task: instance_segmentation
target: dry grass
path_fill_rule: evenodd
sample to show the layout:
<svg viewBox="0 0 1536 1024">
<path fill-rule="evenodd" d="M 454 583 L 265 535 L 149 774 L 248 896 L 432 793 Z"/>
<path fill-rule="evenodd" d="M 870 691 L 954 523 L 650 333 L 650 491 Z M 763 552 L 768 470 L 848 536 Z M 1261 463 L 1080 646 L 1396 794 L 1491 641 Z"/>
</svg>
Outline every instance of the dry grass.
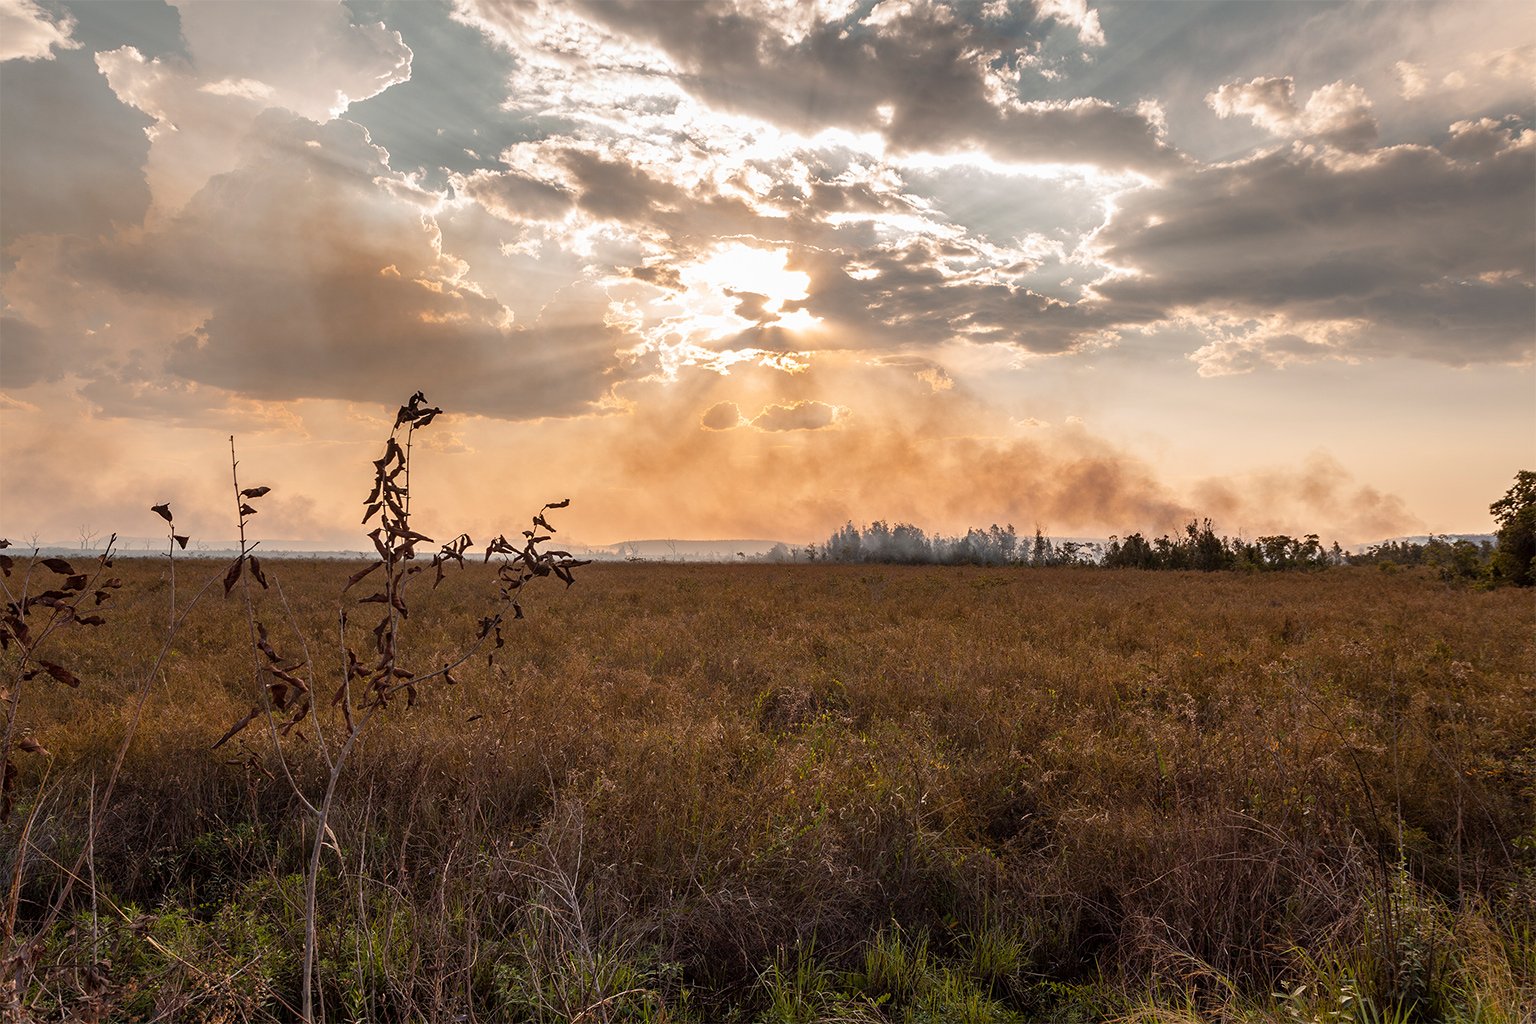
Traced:
<svg viewBox="0 0 1536 1024">
<path fill-rule="evenodd" d="M 790 1018 L 787 951 L 806 950 L 849 991 L 891 927 L 931 945 L 933 964 L 971 962 L 977 935 L 1020 950 L 1021 963 L 985 982 L 975 1005 L 1066 1020 L 1069 982 L 1150 994 L 1148 1003 L 1082 1014 L 1234 1014 L 1306 974 L 1445 1016 L 1509 1022 L 1536 1008 L 1536 609 L 1528 592 L 1452 589 L 1424 576 L 1360 569 L 1258 576 L 1062 570 L 646 565 L 590 566 L 576 588 L 539 590 L 491 664 L 479 657 L 420 707 L 391 706 L 360 742 L 330 817 L 339 848 L 325 856 L 320 973 L 326 1018 L 585 1020 L 917 1019 L 926 996 L 839 1000 L 825 990 L 806 1017 Z M 85 891 L 30 971 L 26 997 L 38 1011 L 148 1018 L 164 1011 L 251 1020 L 291 1016 L 302 925 L 303 820 L 266 734 L 253 728 L 214 752 L 209 746 L 252 705 L 245 611 L 235 600 L 205 604 L 182 631 L 153 689 L 91 859 L 98 884 L 94 939 Z M 24 921 L 59 883 L 49 867 L 80 850 L 90 778 L 111 763 L 135 689 L 165 632 L 165 563 L 123 559 L 110 622 L 75 638 L 69 665 L 85 685 L 33 693 L 21 723 L 53 754 L 23 894 Z M 310 650 L 320 679 L 335 676 L 334 601 L 352 565 L 269 561 L 261 615 L 281 651 Z M 428 667 L 462 648 L 496 583 L 489 570 L 470 567 L 411 608 L 411 659 Z M 285 747 L 292 772 L 312 785 L 325 774 L 302 725 Z M 39 792 L 44 761 L 26 759 L 18 812 Z M 0 835 L 0 868 L 14 859 L 20 812 Z M 222 568 L 179 561 L 181 588 Z M 280 608 L 279 587 L 305 629 L 302 646 Z M 1301 996 L 1281 1001 L 1287 1014 L 1326 1013 Z"/>
</svg>

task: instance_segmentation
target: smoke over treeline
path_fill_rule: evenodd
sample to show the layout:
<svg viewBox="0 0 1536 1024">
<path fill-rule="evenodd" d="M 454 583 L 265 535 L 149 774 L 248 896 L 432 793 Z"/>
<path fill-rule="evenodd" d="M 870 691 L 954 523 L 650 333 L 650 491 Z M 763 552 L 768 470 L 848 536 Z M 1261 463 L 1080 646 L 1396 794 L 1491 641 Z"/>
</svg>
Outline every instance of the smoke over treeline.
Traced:
<svg viewBox="0 0 1536 1024">
<path fill-rule="evenodd" d="M 1251 541 L 1219 534 L 1211 519 L 1191 520 L 1181 532 L 1150 538 L 1139 532 L 1101 542 L 1047 537 L 1038 527 L 1032 537 L 1021 537 L 1013 525 L 969 529 L 964 535 L 930 535 L 914 524 L 877 521 L 861 528 L 850 522 L 820 543 L 794 549 L 779 543 L 763 557 L 770 562 L 817 561 L 837 563 L 922 564 L 1041 567 L 1062 566 L 1210 571 L 1229 570 L 1266 571 L 1320 569 L 1340 565 L 1428 565 L 1454 575 L 1475 576 L 1493 554 L 1492 544 L 1430 536 L 1425 542 L 1387 541 L 1356 552 L 1345 551 L 1336 540 L 1326 546 L 1314 532 L 1297 537 L 1286 534 L 1263 535 Z"/>
</svg>

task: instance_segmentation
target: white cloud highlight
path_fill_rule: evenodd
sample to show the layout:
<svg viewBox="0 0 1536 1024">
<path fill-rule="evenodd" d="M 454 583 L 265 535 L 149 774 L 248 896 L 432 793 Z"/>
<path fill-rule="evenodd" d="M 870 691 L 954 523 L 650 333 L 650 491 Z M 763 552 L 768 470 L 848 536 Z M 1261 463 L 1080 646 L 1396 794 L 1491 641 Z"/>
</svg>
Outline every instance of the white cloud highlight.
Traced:
<svg viewBox="0 0 1536 1024">
<path fill-rule="evenodd" d="M 12 60 L 53 60 L 56 50 L 78 49 L 82 45 L 71 37 L 76 24 L 72 16 L 66 15 L 56 19 L 32 0 L 0 0 L 0 62 Z"/>
</svg>

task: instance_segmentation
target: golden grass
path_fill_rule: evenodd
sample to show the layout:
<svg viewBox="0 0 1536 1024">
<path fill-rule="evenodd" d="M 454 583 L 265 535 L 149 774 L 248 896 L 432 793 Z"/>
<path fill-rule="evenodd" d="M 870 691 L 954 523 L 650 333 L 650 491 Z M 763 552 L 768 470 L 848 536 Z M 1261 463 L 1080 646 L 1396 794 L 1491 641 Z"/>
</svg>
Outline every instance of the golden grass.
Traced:
<svg viewBox="0 0 1536 1024">
<path fill-rule="evenodd" d="M 1416 970 L 1463 993 L 1483 986 L 1515 1021 L 1536 980 L 1530 959 L 1536 914 L 1536 608 L 1529 592 L 1453 589 L 1422 575 L 1360 569 L 1257 575 L 860 566 L 648 565 L 591 565 L 574 588 L 534 586 L 492 665 L 479 657 L 409 710 L 401 699 L 370 729 L 347 772 L 333 817 L 341 859 L 328 854 L 321 976 L 331 999 L 360 998 L 368 1015 L 450 1016 L 464 1005 L 507 1019 L 553 1019 L 633 985 L 664 1015 L 613 1019 L 685 1019 L 683 988 L 720 997 L 700 1020 L 757 1005 L 753 980 L 799 941 L 831 965 L 851 965 L 892 922 L 951 953 L 988 928 L 1022 945 L 1035 981 L 1103 977 L 1133 986 L 1175 982 L 1201 999 L 1262 998 L 1296 972 L 1297 951 L 1366 950 L 1350 977 Z M 242 607 L 215 594 L 190 618 L 152 691 L 93 857 L 100 891 L 141 908 L 245 901 L 302 869 L 301 819 L 266 732 L 254 727 L 215 752 L 209 746 L 257 699 Z M 72 636 L 67 664 L 85 683 L 78 691 L 31 681 L 22 722 L 54 756 L 36 842 L 60 855 L 80 844 L 82 793 L 111 760 L 135 691 L 163 636 L 168 593 L 163 561 L 121 559 L 108 625 Z M 257 614 L 285 656 L 310 652 L 322 708 L 339 681 L 335 603 L 349 565 L 266 561 L 302 628 L 287 622 L 276 587 L 259 598 Z M 413 598 L 400 661 L 419 672 L 445 661 L 473 637 L 492 574 L 476 566 Z M 1376 913 L 1398 877 L 1424 905 L 1465 923 L 1412 936 Z M 282 747 L 301 786 L 320 784 L 311 736 L 289 736 Z M 281 1015 L 292 974 L 276 960 L 264 995 L 240 1012 Z M 292 949 L 292 915 L 262 909 L 271 947 Z M 219 565 L 178 562 L 178 604 Z M 1040 991 L 1018 982 L 991 995 L 1023 1012 Z M 43 861 L 28 867 L 27 899 L 40 900 L 53 882 Z M 55 963 L 79 960 L 80 933 L 48 947 Z M 36 795 L 43 760 L 27 758 L 18 792 Z M 1440 944 L 1405 969 L 1408 937 Z M 569 985 L 539 987 L 557 959 Z M 568 965 L 590 967 L 584 989 Z"/>
</svg>

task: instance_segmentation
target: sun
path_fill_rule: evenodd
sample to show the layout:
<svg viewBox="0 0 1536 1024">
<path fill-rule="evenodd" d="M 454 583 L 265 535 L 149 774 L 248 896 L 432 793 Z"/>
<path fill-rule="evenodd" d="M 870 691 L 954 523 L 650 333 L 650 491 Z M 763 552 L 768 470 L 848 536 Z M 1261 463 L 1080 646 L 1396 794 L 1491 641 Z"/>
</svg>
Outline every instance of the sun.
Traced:
<svg viewBox="0 0 1536 1024">
<path fill-rule="evenodd" d="M 781 320 L 785 302 L 805 300 L 809 295 L 810 275 L 788 269 L 788 250 L 759 248 L 739 243 L 730 243 L 714 249 L 705 259 L 680 269 L 681 282 L 691 290 L 698 289 L 717 294 L 745 293 L 763 296 L 762 311 Z M 786 315 L 799 319 L 799 312 Z"/>
</svg>

